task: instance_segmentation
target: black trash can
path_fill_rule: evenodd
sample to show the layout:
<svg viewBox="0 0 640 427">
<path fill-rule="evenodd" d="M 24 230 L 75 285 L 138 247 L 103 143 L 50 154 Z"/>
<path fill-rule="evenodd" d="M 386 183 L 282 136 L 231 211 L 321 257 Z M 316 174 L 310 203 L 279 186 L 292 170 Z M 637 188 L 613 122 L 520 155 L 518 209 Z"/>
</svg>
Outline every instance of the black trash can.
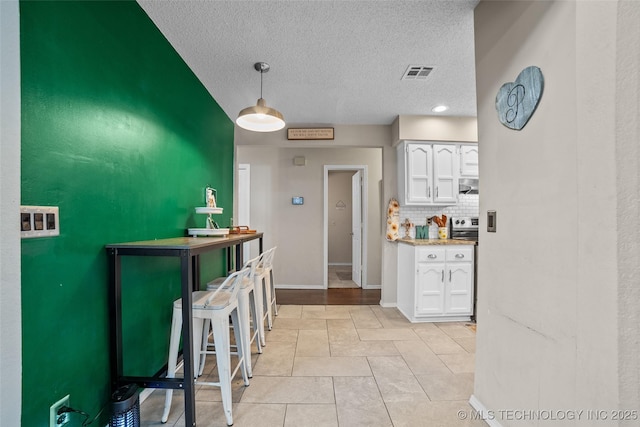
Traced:
<svg viewBox="0 0 640 427">
<path fill-rule="evenodd" d="M 130 384 L 118 388 L 112 395 L 111 410 L 111 417 L 109 427 L 140 427 L 140 416 L 139 393 L 138 385 Z"/>
</svg>

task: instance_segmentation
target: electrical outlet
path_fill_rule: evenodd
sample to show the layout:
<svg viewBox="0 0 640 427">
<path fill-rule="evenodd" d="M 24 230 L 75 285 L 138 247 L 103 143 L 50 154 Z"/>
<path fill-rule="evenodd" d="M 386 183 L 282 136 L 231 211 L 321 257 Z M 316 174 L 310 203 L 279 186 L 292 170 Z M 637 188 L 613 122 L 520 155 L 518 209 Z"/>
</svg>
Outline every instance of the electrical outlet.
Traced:
<svg viewBox="0 0 640 427">
<path fill-rule="evenodd" d="M 67 395 L 55 403 L 50 407 L 50 427 L 58 427 L 63 426 L 67 424 L 69 420 L 69 413 L 58 414 L 59 409 L 65 406 L 69 407 L 70 395 Z"/>
</svg>

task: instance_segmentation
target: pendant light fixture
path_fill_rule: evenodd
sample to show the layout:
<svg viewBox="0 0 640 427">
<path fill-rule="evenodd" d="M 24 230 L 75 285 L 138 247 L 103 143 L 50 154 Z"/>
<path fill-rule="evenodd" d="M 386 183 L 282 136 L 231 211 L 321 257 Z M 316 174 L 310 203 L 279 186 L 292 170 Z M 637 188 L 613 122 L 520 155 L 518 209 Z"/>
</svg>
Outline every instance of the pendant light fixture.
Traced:
<svg viewBox="0 0 640 427">
<path fill-rule="evenodd" d="M 257 106 L 252 106 L 241 110 L 236 121 L 237 125 L 247 130 L 259 132 L 270 132 L 279 130 L 285 127 L 285 122 L 282 114 L 275 109 L 266 106 L 266 102 L 262 97 L 262 74 L 268 72 L 270 68 L 269 64 L 262 62 L 258 62 L 254 64 L 255 70 L 260 72 L 260 80 L 261 84 L 260 97 L 257 102 Z"/>
</svg>

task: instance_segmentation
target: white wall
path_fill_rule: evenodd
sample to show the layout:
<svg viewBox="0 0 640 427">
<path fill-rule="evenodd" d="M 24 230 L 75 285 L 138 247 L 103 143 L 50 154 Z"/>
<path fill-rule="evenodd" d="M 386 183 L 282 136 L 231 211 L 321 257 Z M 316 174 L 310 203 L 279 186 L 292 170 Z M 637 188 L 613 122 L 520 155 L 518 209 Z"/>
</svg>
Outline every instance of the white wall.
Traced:
<svg viewBox="0 0 640 427">
<path fill-rule="evenodd" d="M 638 174 L 638 38 L 616 38 L 630 29 L 637 35 L 638 17 L 619 25 L 618 2 L 506 2 L 484 1 L 475 9 L 478 128 L 482 182 L 481 220 L 488 210 L 497 210 L 497 233 L 480 232 L 478 299 L 478 325 L 474 398 L 490 410 L 614 409 L 622 406 L 630 392 L 638 410 L 638 278 L 637 267 L 638 239 L 626 242 L 628 252 L 636 255 L 635 266 L 626 265 L 622 276 L 619 248 L 624 231 L 620 229 L 621 210 L 630 209 L 637 218 L 629 230 L 637 236 Z M 514 80 L 520 71 L 531 64 L 541 68 L 545 81 L 544 93 L 536 112 L 522 131 L 512 131 L 499 123 L 495 109 L 495 96 L 502 83 Z M 630 54 L 636 59 L 624 69 L 616 69 L 616 54 Z M 615 178 L 621 167 L 636 179 L 623 183 Z M 636 113 L 624 121 L 616 116 L 623 106 Z M 629 391 L 622 392 L 622 366 L 627 370 Z M 634 85 L 618 88 L 621 76 L 630 77 Z M 619 303 L 633 296 L 637 304 L 623 309 Z M 539 425 L 534 419 L 517 422 L 517 426 Z M 636 320 L 619 329 L 621 319 L 628 316 Z M 497 419 L 503 426 L 516 425 L 513 420 Z M 640 3 L 624 6 L 637 11 Z M 619 346 L 627 338 L 629 349 Z M 629 286 L 632 277 L 636 286 Z"/>
<path fill-rule="evenodd" d="M 382 179 L 382 150 L 378 148 L 342 148 L 338 149 L 316 148 L 249 147 L 239 146 L 237 152 L 238 162 L 251 164 L 251 227 L 265 232 L 265 247 L 278 246 L 277 260 L 274 264 L 274 275 L 277 287 L 306 288 L 322 288 L 324 279 L 324 256 L 323 181 L 324 165 L 368 165 L 368 229 L 367 286 L 381 286 L 381 217 L 382 207 L 379 187 Z M 295 166 L 292 159 L 296 156 L 305 156 L 307 161 L 305 166 Z M 294 206 L 291 202 L 293 196 L 304 196 L 304 206 Z"/>
<path fill-rule="evenodd" d="M 2 240 L 0 247 L 0 426 L 19 426 L 21 418 L 21 350 L 21 342 L 20 235 L 17 221 L 20 202 L 20 60 L 19 37 L 19 6 L 17 1 L 0 1 L 0 62 L 2 69 L 0 76 L 0 112 L 0 233 Z"/>
<path fill-rule="evenodd" d="M 640 311 L 637 306 L 640 299 L 640 244 L 640 184 L 640 90 L 640 49 L 638 45 L 640 38 L 640 8 L 637 2 L 628 1 L 620 4 L 616 16 L 618 24 L 616 66 L 616 117 L 617 213 L 618 222 L 621 226 L 617 226 L 618 246 L 617 252 L 619 293 L 618 292 L 619 379 L 620 407 L 637 407 L 640 400 L 640 333 Z"/>
<path fill-rule="evenodd" d="M 476 117 L 431 116 L 401 115 L 397 117 L 392 126 L 392 135 L 394 145 L 402 140 L 424 140 L 458 142 L 477 142 L 478 138 Z"/>
<path fill-rule="evenodd" d="M 326 141 L 287 141 L 286 130 L 270 133 L 261 133 L 251 132 L 235 127 L 236 163 L 245 163 L 244 158 L 256 159 L 256 170 L 252 164 L 252 181 L 267 191 L 272 191 L 275 195 L 279 190 L 279 181 L 273 178 L 280 166 L 276 148 L 293 149 L 292 153 L 287 153 L 284 162 L 293 168 L 292 157 L 303 152 L 295 150 L 309 148 L 326 149 L 325 164 L 365 164 L 357 155 L 348 161 L 343 158 L 343 150 L 349 148 L 377 148 L 381 155 L 382 178 L 374 182 L 369 169 L 369 212 L 380 216 L 387 199 L 395 196 L 395 151 L 391 146 L 391 126 L 369 125 L 342 125 L 334 127 L 335 140 Z M 382 285 L 382 301 L 387 296 L 392 306 L 395 302 L 395 255 L 391 257 L 387 256 L 386 251 L 395 249 L 395 245 L 382 240 L 382 219 L 374 220 L 370 216 L 368 224 L 369 228 L 368 267 L 367 275 L 369 285 Z M 280 232 L 284 236 L 280 209 L 283 205 L 272 207 L 270 193 L 252 191 L 258 199 L 252 199 L 252 227 L 265 231 L 265 247 L 274 246 Z M 312 273 L 297 270 L 296 277 L 290 277 L 287 282 L 282 276 L 275 279 L 278 284 L 309 287 L 322 286 L 323 268 L 323 255 L 321 246 L 306 255 L 312 259 Z M 316 190 L 322 190 L 323 169 L 307 178 L 308 182 L 291 180 L 284 183 L 288 186 L 282 197 L 290 207 L 291 191 L 303 191 L 308 194 L 304 185 L 311 185 Z M 306 227 L 303 236 L 287 234 L 285 241 L 297 242 L 306 241 L 309 233 L 314 233 L 313 240 L 322 245 L 322 236 L 318 237 L 316 233 L 322 233 L 322 221 L 312 227 Z M 282 258 L 279 250 L 277 263 L 286 263 L 290 273 L 291 262 L 298 262 L 299 251 L 293 259 Z M 322 215 L 321 193 L 319 211 L 314 211 L 314 215 L 319 213 L 321 221 Z M 309 196 L 305 196 L 305 209 L 309 209 Z M 260 209 L 260 218 L 254 218 L 255 209 Z M 295 127 L 314 127 L 314 125 L 296 124 Z M 310 170 L 309 156 L 304 170 Z M 285 228 L 291 224 L 284 224 Z"/>
</svg>

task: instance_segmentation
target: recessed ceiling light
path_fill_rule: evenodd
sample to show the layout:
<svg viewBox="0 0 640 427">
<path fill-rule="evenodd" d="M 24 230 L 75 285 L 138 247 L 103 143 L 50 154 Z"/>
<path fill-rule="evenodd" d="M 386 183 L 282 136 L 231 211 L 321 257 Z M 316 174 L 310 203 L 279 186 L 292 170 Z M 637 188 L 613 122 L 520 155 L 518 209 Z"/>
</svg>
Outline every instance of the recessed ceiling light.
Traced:
<svg viewBox="0 0 640 427">
<path fill-rule="evenodd" d="M 439 105 L 432 108 L 432 112 L 438 113 L 443 112 L 449 109 L 448 108 L 448 107 L 443 105 Z"/>
</svg>

